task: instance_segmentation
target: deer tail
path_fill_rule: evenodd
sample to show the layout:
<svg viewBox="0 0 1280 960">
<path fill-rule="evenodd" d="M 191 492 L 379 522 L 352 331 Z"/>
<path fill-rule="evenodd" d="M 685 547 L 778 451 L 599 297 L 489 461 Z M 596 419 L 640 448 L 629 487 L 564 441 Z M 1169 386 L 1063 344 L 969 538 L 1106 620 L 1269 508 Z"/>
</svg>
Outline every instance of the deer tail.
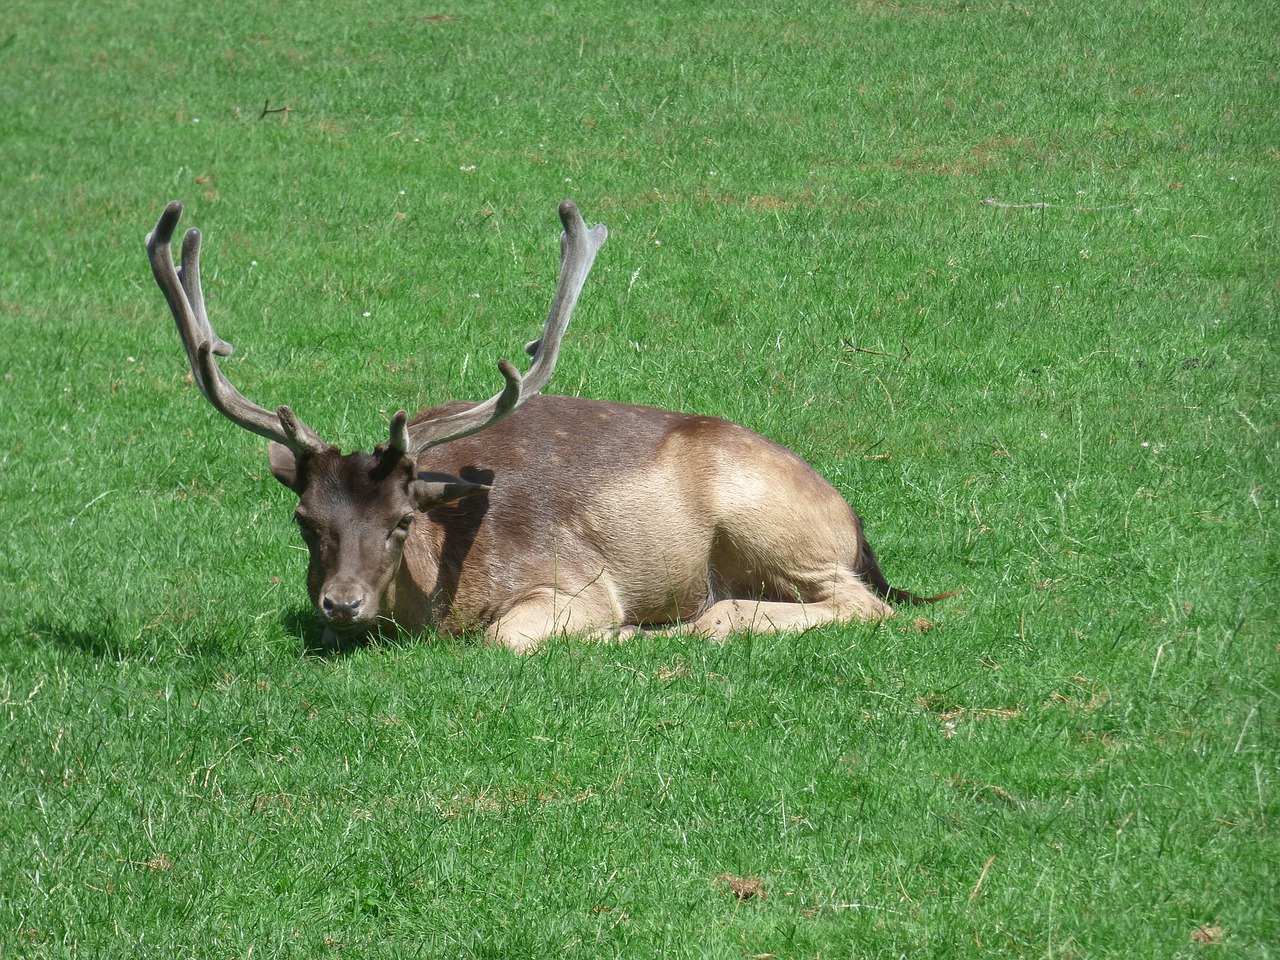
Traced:
<svg viewBox="0 0 1280 960">
<path fill-rule="evenodd" d="M 930 604 L 956 596 L 964 592 L 963 589 L 941 593 L 931 596 L 921 596 L 911 591 L 893 586 L 887 580 L 869 543 L 863 537 L 856 572 L 880 598 L 892 603 L 919 604 Z"/>
</svg>

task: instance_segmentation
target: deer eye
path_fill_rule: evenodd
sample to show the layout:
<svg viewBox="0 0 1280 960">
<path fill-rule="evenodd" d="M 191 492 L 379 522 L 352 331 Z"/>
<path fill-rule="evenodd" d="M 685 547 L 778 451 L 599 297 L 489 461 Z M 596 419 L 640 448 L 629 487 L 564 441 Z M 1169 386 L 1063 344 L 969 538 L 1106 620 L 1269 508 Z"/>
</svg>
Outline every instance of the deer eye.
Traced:
<svg viewBox="0 0 1280 960">
<path fill-rule="evenodd" d="M 304 539 L 311 539 L 316 535 L 315 528 L 311 521 L 305 516 L 300 513 L 295 513 L 294 519 Z"/>
<path fill-rule="evenodd" d="M 411 512 L 404 515 L 391 533 L 391 537 L 402 539 L 406 538 L 413 522 L 415 515 Z"/>
</svg>

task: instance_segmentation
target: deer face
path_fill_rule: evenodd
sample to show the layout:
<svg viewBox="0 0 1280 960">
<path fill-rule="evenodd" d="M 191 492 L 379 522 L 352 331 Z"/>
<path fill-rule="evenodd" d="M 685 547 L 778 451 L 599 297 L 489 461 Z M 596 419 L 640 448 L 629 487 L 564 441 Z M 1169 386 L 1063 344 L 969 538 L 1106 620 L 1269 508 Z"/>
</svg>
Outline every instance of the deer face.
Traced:
<svg viewBox="0 0 1280 960">
<path fill-rule="evenodd" d="M 359 452 L 342 455 L 335 447 L 298 454 L 275 442 L 268 449 L 273 476 L 300 496 L 294 516 L 309 553 L 307 583 L 310 599 L 325 625 L 325 643 L 335 645 L 341 636 L 367 633 L 388 616 L 393 598 L 390 594 L 416 514 L 488 490 L 487 486 L 440 474 L 418 474 L 412 458 L 390 444 L 377 447 L 372 454 Z"/>
<path fill-rule="evenodd" d="M 147 255 L 157 283 L 168 304 L 191 367 L 193 382 L 216 410 L 239 427 L 268 440 L 272 473 L 300 497 L 296 517 L 310 553 L 308 584 L 311 599 L 326 624 L 326 642 L 337 642 L 335 634 L 367 631 L 390 611 L 394 597 L 389 597 L 416 514 L 489 489 L 451 476 L 418 474 L 414 464 L 422 451 L 490 427 L 539 392 L 553 374 L 560 343 L 595 257 L 608 234 L 603 224 L 589 229 L 572 201 L 563 201 L 558 210 L 562 226 L 560 276 L 542 336 L 525 347 L 533 361 L 524 376 L 505 359 L 497 363 L 505 384 L 501 391 L 481 403 L 449 405 L 446 412 L 416 417 L 411 425 L 404 410 L 391 416 L 389 441 L 371 453 L 344 454 L 327 444 L 286 405 L 270 410 L 243 397 L 220 369 L 217 358 L 232 354 L 232 345 L 217 335 L 208 319 L 200 277 L 201 232 L 189 229 L 181 242 L 181 266 L 174 263 L 172 241 L 183 207 L 176 201 L 169 203 L 146 240 Z"/>
</svg>

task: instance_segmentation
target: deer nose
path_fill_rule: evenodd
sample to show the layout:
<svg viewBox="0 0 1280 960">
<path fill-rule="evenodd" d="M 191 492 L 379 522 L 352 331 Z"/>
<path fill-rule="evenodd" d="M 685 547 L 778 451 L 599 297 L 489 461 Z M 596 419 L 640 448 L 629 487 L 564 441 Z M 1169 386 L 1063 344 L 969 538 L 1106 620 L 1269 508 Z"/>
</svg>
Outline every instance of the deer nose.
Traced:
<svg viewBox="0 0 1280 960">
<path fill-rule="evenodd" d="M 321 604 L 321 611 L 327 619 L 339 622 L 349 622 L 357 619 L 364 600 L 361 596 L 338 597 L 327 594 L 322 597 Z"/>
</svg>

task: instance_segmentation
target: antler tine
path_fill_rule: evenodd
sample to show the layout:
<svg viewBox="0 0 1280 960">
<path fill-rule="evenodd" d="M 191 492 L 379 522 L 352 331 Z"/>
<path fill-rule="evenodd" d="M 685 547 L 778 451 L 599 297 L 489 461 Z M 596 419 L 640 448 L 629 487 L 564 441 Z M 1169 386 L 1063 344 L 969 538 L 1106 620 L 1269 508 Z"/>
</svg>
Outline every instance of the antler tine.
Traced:
<svg viewBox="0 0 1280 960">
<path fill-rule="evenodd" d="M 154 230 L 146 236 L 146 248 L 153 275 L 169 306 L 190 363 L 193 377 L 202 394 L 208 395 L 198 360 L 197 346 L 208 339 L 200 328 L 199 319 L 195 314 L 181 280 L 181 274 L 174 264 L 171 247 L 173 233 L 181 215 L 182 208 L 180 202 L 172 201 L 166 207 Z M 185 252 L 189 244 L 198 257 L 199 242 L 198 233 L 195 239 L 184 238 L 183 247 Z"/>
<path fill-rule="evenodd" d="M 178 276 L 195 320 L 196 327 L 203 339 L 213 343 L 212 352 L 219 356 L 230 356 L 234 351 L 233 345 L 218 336 L 211 326 L 207 316 L 201 283 L 199 267 L 199 257 L 202 235 L 198 229 L 192 228 L 183 237 L 180 256 L 181 264 L 177 270 Z"/>
<path fill-rule="evenodd" d="M 588 229 L 576 205 L 569 199 L 560 204 L 558 212 L 564 229 L 561 238 L 561 267 L 556 291 L 541 338 L 526 346 L 526 350 L 533 358 L 533 363 L 524 377 L 523 392 L 526 397 L 536 395 L 550 379 L 556 364 L 561 339 L 566 330 L 597 253 L 607 238 L 607 228 L 603 223 Z"/>
<path fill-rule="evenodd" d="M 394 417 L 391 434 L 391 446 L 415 457 L 426 449 L 482 430 L 506 416 L 523 402 L 522 378 L 519 372 L 509 361 L 502 359 L 497 363 L 505 382 L 503 390 L 488 400 L 455 414 L 430 419 L 408 427 L 404 432 L 397 431 Z M 399 411 L 396 418 L 405 411 Z"/>
<path fill-rule="evenodd" d="M 488 400 L 458 414 L 427 421 L 408 427 L 408 450 L 415 456 L 423 450 L 481 430 L 494 423 L 540 392 L 554 372 L 560 344 L 597 253 L 607 238 L 607 228 L 603 223 L 588 229 L 574 201 L 566 200 L 559 205 L 558 213 L 564 229 L 561 238 L 561 266 L 556 290 L 542 336 L 524 348 L 534 359 L 524 378 L 504 359 L 498 365 L 507 382 L 502 392 Z"/>
<path fill-rule="evenodd" d="M 194 381 L 211 405 L 233 423 L 264 438 L 283 444 L 296 454 L 318 451 L 326 446 L 314 431 L 298 419 L 288 407 L 282 406 L 274 414 L 246 399 L 230 382 L 218 367 L 215 357 L 232 354 L 232 346 L 215 334 L 207 318 L 199 275 L 200 232 L 190 229 L 182 240 L 181 268 L 175 267 L 171 247 L 173 234 L 183 211 L 180 202 L 172 201 L 166 207 L 155 228 L 146 238 L 146 248 L 155 279 L 168 303 L 190 363 Z"/>
</svg>

